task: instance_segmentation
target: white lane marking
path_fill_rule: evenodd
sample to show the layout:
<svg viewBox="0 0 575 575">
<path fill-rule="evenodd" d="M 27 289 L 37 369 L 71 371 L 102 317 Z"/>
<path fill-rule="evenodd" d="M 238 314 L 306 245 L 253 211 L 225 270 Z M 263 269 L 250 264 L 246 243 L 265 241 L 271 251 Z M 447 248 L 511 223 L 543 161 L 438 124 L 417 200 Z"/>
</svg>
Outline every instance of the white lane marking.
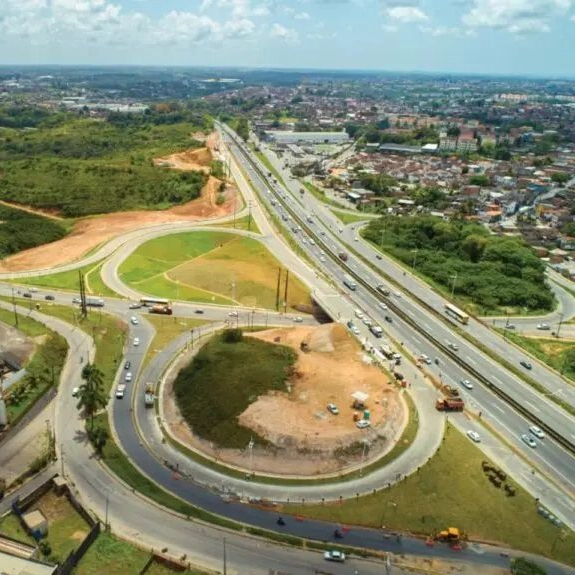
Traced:
<svg viewBox="0 0 575 575">
<path fill-rule="evenodd" d="M 505 411 L 503 409 L 496 405 L 491 405 L 491 407 L 497 409 L 500 413 L 505 414 Z"/>
<path fill-rule="evenodd" d="M 492 380 L 500 385 L 503 385 L 501 381 L 497 378 L 493 376 L 491 376 L 491 378 Z"/>
<path fill-rule="evenodd" d="M 524 403 L 529 406 L 532 407 L 530 408 L 536 412 L 540 412 L 540 410 L 535 406 L 533 404 L 526 400 L 524 400 Z"/>
<path fill-rule="evenodd" d="M 477 363 L 472 359 L 468 357 L 466 361 L 472 365 L 477 366 Z"/>
</svg>

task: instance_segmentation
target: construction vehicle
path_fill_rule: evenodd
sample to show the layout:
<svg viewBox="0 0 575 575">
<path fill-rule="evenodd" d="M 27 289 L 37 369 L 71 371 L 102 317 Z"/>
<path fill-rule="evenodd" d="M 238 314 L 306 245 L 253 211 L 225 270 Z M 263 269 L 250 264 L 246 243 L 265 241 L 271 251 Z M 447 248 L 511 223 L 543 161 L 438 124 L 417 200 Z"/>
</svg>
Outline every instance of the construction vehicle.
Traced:
<svg viewBox="0 0 575 575">
<path fill-rule="evenodd" d="M 158 304 L 152 306 L 149 311 L 151 313 L 157 314 L 172 315 L 172 308 L 168 305 Z"/>
<path fill-rule="evenodd" d="M 441 531 L 435 536 L 435 540 L 440 541 L 451 543 L 459 543 L 461 540 L 461 534 L 458 528 L 451 527 Z"/>
<path fill-rule="evenodd" d="M 146 383 L 144 394 L 144 399 L 145 407 L 149 408 L 154 406 L 155 397 L 154 390 L 154 384 L 152 383 Z"/>
<path fill-rule="evenodd" d="M 444 412 L 453 411 L 463 411 L 464 407 L 464 403 L 462 399 L 458 397 L 459 398 L 448 398 L 438 399 L 436 402 L 436 409 L 439 411 L 446 411 Z"/>
<path fill-rule="evenodd" d="M 345 262 L 348 261 L 348 254 L 345 252 L 339 252 L 338 255 L 339 259 Z"/>
<path fill-rule="evenodd" d="M 449 385 L 446 384 L 442 386 L 442 391 L 447 397 L 452 398 L 458 398 L 459 396 L 459 390 Z"/>
</svg>

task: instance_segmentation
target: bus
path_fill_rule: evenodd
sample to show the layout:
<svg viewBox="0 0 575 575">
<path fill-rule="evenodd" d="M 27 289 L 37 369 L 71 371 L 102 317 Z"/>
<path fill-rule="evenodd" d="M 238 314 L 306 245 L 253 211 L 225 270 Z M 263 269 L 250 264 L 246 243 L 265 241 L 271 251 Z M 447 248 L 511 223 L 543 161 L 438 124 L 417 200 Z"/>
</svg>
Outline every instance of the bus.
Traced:
<svg viewBox="0 0 575 575">
<path fill-rule="evenodd" d="M 162 298 L 148 297 L 143 297 L 140 299 L 140 303 L 144 306 L 153 305 L 163 305 L 168 307 L 172 306 L 170 300 Z"/>
<path fill-rule="evenodd" d="M 350 277 L 352 276 L 346 275 L 343 276 L 343 281 L 344 285 L 348 287 L 350 290 L 355 291 L 357 287 L 357 286 L 356 282 Z"/>
<path fill-rule="evenodd" d="M 467 314 L 458 308 L 453 305 L 448 303 L 449 304 L 445 304 L 445 313 L 449 316 L 463 324 L 466 325 L 468 324 L 469 318 L 468 314 Z"/>
</svg>

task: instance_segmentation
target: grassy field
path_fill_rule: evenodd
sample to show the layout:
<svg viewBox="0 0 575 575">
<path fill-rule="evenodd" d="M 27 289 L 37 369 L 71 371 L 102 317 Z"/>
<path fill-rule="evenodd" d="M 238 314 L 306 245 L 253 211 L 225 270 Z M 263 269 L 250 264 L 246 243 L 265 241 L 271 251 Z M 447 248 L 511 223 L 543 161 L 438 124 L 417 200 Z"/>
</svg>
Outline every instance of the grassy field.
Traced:
<svg viewBox="0 0 575 575">
<path fill-rule="evenodd" d="M 210 340 L 196 355 L 190 364 L 181 370 L 174 384 L 175 395 L 180 409 L 184 418 L 197 435 L 222 447 L 241 448 L 245 447 L 252 437 L 257 440 L 254 432 L 237 424 L 237 417 L 254 401 L 261 395 L 272 390 L 286 390 L 285 383 L 296 357 L 295 352 L 290 348 L 246 337 L 241 341 L 231 343 L 225 342 L 225 333 Z"/>
<path fill-rule="evenodd" d="M 0 533 L 7 536 L 27 544 L 34 545 L 34 539 L 30 536 L 28 534 L 22 526 L 17 516 L 11 513 L 0 520 Z"/>
<path fill-rule="evenodd" d="M 512 481 L 507 481 L 517 489 L 516 497 L 507 497 L 503 489 L 494 487 L 483 473 L 482 462 L 487 458 L 466 437 L 451 427 L 441 448 L 428 464 L 396 486 L 365 497 L 338 503 L 312 506 L 298 505 L 285 506 L 284 511 L 338 523 L 380 527 L 427 535 L 450 526 L 455 526 L 466 532 L 470 539 L 497 542 L 522 550 L 548 556 L 565 563 L 575 564 L 575 533 L 557 528 L 537 514 L 534 499 Z"/>
<path fill-rule="evenodd" d="M 86 281 L 86 289 L 87 293 L 100 296 L 118 297 L 118 294 L 106 286 L 103 281 L 100 274 L 104 261 L 94 264 L 90 264 L 74 270 L 52 274 L 34 277 L 21 278 L 11 281 L 14 283 L 25 286 L 29 285 L 57 289 L 69 290 L 79 292 L 79 272 L 83 273 Z"/>
<path fill-rule="evenodd" d="M 546 364 L 560 372 L 566 377 L 575 381 L 575 371 L 572 366 L 567 360 L 567 353 L 572 350 L 574 345 L 573 341 L 566 341 L 561 339 L 525 337 L 513 332 L 509 330 L 505 330 L 505 334 L 506 338 L 518 345 Z M 504 330 L 497 330 L 502 332 Z"/>
<path fill-rule="evenodd" d="M 220 224 L 216 224 L 215 227 L 225 228 L 229 229 L 248 230 L 249 216 L 245 216 L 236 220 L 235 223 L 232 221 Z M 251 223 L 249 226 L 249 231 L 255 233 L 262 234 L 258 226 L 253 217 L 251 219 Z"/>
<path fill-rule="evenodd" d="M 277 272 L 281 265 L 259 241 L 227 233 L 193 232 L 157 238 L 139 247 L 120 267 L 120 273 L 123 280 L 134 288 L 151 294 L 174 299 L 186 299 L 203 302 L 275 309 Z M 288 299 L 288 308 L 292 309 L 300 305 L 310 305 L 309 293 L 300 281 L 292 276 L 289 284 Z"/>
<path fill-rule="evenodd" d="M 335 209 L 332 209 L 331 212 L 343 223 L 347 225 L 348 224 L 365 221 L 373 219 L 373 216 L 366 215 L 359 212 L 356 214 L 351 214 L 347 212 Z"/>
<path fill-rule="evenodd" d="M 338 208 L 345 208 L 344 205 L 326 196 L 326 194 L 319 188 L 313 184 L 309 182 L 303 182 L 303 186 L 317 199 L 322 202 L 330 206 Z"/>
<path fill-rule="evenodd" d="M 159 352 L 168 344 L 184 332 L 190 332 L 190 330 L 206 324 L 208 322 L 200 320 L 171 316 L 148 314 L 145 319 L 155 327 L 156 333 L 147 352 L 144 362 L 144 366 Z"/>
</svg>

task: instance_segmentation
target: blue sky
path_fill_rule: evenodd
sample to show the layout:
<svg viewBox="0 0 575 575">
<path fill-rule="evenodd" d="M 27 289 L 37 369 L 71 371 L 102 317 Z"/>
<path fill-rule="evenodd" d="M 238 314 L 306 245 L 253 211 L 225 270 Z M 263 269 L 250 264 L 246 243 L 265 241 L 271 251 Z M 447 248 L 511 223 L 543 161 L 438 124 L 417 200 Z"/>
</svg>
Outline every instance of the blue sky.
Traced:
<svg viewBox="0 0 575 575">
<path fill-rule="evenodd" d="M 511 74 L 575 76 L 575 0 L 0 0 L 0 64 L 115 64 L 316 68 Z"/>
</svg>

